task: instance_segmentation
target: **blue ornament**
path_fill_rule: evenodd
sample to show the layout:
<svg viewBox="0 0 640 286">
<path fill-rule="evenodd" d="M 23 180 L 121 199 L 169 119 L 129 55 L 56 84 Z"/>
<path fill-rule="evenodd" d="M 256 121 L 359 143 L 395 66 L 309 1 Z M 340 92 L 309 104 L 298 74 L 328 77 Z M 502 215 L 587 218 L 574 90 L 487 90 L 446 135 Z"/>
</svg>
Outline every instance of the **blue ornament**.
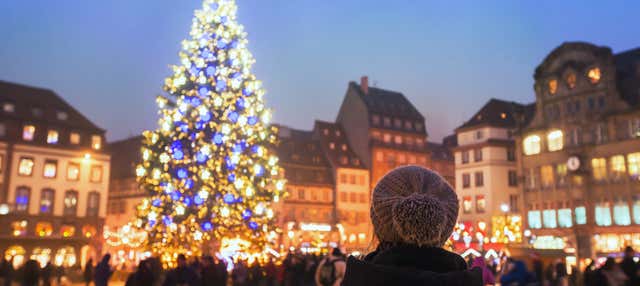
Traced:
<svg viewBox="0 0 640 286">
<path fill-rule="evenodd" d="M 156 198 L 156 199 L 153 200 L 152 205 L 155 207 L 159 207 L 161 204 L 161 200 Z"/>
<path fill-rule="evenodd" d="M 253 125 L 257 124 L 258 120 L 259 119 L 255 116 L 250 116 L 248 119 L 248 124 L 253 126 Z"/>
<path fill-rule="evenodd" d="M 220 39 L 217 41 L 217 45 L 216 45 L 218 49 L 226 49 L 227 45 L 226 41 L 222 39 Z"/>
<path fill-rule="evenodd" d="M 220 78 L 216 80 L 216 91 L 221 92 L 225 91 L 226 89 L 226 81 Z"/>
<path fill-rule="evenodd" d="M 228 22 L 228 18 L 227 16 L 223 16 L 222 18 L 221 16 L 220 22 L 224 24 L 226 24 L 227 20 Z"/>
<path fill-rule="evenodd" d="M 233 49 L 237 48 L 238 44 L 238 40 L 236 39 L 234 39 L 230 44 L 231 48 L 235 48 Z"/>
<path fill-rule="evenodd" d="M 217 10 L 219 6 L 218 3 L 214 3 L 216 2 L 210 4 L 210 8 L 215 11 L 216 10 Z"/>
<path fill-rule="evenodd" d="M 228 170 L 234 170 L 235 168 L 235 164 L 233 164 L 233 163 L 229 157 L 226 157 L 225 160 L 226 165 Z"/>
<path fill-rule="evenodd" d="M 171 149 L 180 149 L 182 148 L 182 144 L 181 141 L 176 140 L 171 143 Z"/>
<path fill-rule="evenodd" d="M 201 130 L 205 128 L 207 122 L 203 121 L 200 121 L 196 122 L 195 126 L 197 130 Z M 194 138 L 195 138 L 196 133 L 191 135 L 195 135 L 191 137 Z"/>
<path fill-rule="evenodd" d="M 258 228 L 258 224 L 256 222 L 252 221 L 250 222 L 249 223 L 249 228 L 253 230 L 256 230 Z"/>
<path fill-rule="evenodd" d="M 155 226 L 156 222 L 155 220 L 149 220 L 149 226 L 151 227 Z"/>
<path fill-rule="evenodd" d="M 229 174 L 228 177 L 228 181 L 232 183 L 235 181 L 235 174 Z"/>
<path fill-rule="evenodd" d="M 234 153 L 239 153 L 243 152 L 244 147 L 243 144 L 239 143 L 240 144 L 235 144 L 232 149 Z"/>
<path fill-rule="evenodd" d="M 202 163 L 206 162 L 208 158 L 206 157 L 208 156 L 201 152 L 198 152 L 196 155 L 196 160 L 198 163 Z"/>
<path fill-rule="evenodd" d="M 205 72 L 207 76 L 214 76 L 216 72 L 216 67 L 212 65 L 211 65 L 206 68 Z"/>
<path fill-rule="evenodd" d="M 256 175 L 258 176 L 262 176 L 264 173 L 264 169 L 260 166 L 259 166 L 255 169 L 257 169 L 256 171 Z"/>
<path fill-rule="evenodd" d="M 252 94 L 252 90 L 248 87 L 247 87 L 243 89 L 243 95 L 246 96 L 250 96 Z"/>
<path fill-rule="evenodd" d="M 208 112 L 204 112 L 206 113 L 200 114 L 200 119 L 203 121 L 210 121 L 211 119 L 211 114 Z"/>
<path fill-rule="evenodd" d="M 236 107 L 240 110 L 244 109 L 245 105 L 245 103 L 244 99 L 240 98 L 236 101 Z"/>
<path fill-rule="evenodd" d="M 202 224 L 202 229 L 206 231 L 208 231 L 212 230 L 213 226 L 211 223 L 212 222 L 206 222 Z"/>
<path fill-rule="evenodd" d="M 182 133 L 183 132 L 187 133 L 189 129 L 188 125 L 186 123 L 182 122 L 178 122 L 177 121 L 176 126 L 177 124 Z"/>
<path fill-rule="evenodd" d="M 226 194 L 224 197 L 224 202 L 228 204 L 230 204 L 234 202 L 235 202 L 235 197 L 231 194 Z"/>
<path fill-rule="evenodd" d="M 204 97 L 208 95 L 209 91 L 209 89 L 208 88 L 203 86 L 204 87 L 200 87 L 198 92 L 200 96 Z"/>
<path fill-rule="evenodd" d="M 171 194 L 171 199 L 174 201 L 179 201 L 179 200 L 181 196 L 179 191 L 176 191 Z"/>
<path fill-rule="evenodd" d="M 243 211 L 242 215 L 243 219 L 247 220 L 248 219 L 250 218 L 252 214 L 251 210 L 247 209 L 244 211 Z"/>
<path fill-rule="evenodd" d="M 201 100 L 197 97 L 192 97 L 190 101 L 191 105 L 192 105 L 196 107 L 200 105 L 201 104 Z"/>
<path fill-rule="evenodd" d="M 182 160 L 184 157 L 184 153 L 180 150 L 174 150 L 174 151 L 173 155 L 174 159 L 178 160 Z"/>
<path fill-rule="evenodd" d="M 167 216 L 164 216 L 163 221 L 165 225 L 168 225 L 172 223 L 172 221 L 171 217 Z"/>
<path fill-rule="evenodd" d="M 214 134 L 213 138 L 213 142 L 217 145 L 221 145 L 223 142 L 223 135 L 219 133 L 215 133 L 217 134 Z"/>
<path fill-rule="evenodd" d="M 201 205 L 204 201 L 204 199 L 198 195 L 194 196 L 194 200 L 193 198 L 195 204 L 197 205 Z"/>
<path fill-rule="evenodd" d="M 251 149 L 253 153 L 258 153 L 259 147 L 258 145 L 254 145 Z"/>
<path fill-rule="evenodd" d="M 239 116 L 237 112 L 233 111 L 235 112 L 230 112 L 228 115 L 228 119 L 232 122 L 234 123 L 237 122 L 238 116 Z"/>
<path fill-rule="evenodd" d="M 177 174 L 178 178 L 183 179 L 187 178 L 188 176 L 188 170 L 187 172 L 186 168 L 180 168 L 177 170 Z"/>
<path fill-rule="evenodd" d="M 184 187 L 187 189 L 191 189 L 193 187 L 194 183 L 195 182 L 191 179 L 186 179 L 184 182 Z"/>
<path fill-rule="evenodd" d="M 192 75 L 197 76 L 199 74 L 200 70 L 194 65 L 189 69 L 191 70 L 189 70 Z"/>
<path fill-rule="evenodd" d="M 191 199 L 187 197 L 185 197 L 184 200 L 185 205 L 188 206 L 191 204 Z"/>
</svg>

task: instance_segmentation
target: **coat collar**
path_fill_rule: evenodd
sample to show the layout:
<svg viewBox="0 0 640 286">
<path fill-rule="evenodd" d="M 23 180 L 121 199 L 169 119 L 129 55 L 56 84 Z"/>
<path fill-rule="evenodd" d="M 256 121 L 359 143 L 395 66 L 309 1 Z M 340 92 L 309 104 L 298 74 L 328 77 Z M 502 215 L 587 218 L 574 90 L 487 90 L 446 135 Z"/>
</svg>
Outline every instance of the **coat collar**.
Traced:
<svg viewBox="0 0 640 286">
<path fill-rule="evenodd" d="M 456 254 L 445 250 L 441 248 L 431 247 L 422 247 L 407 245 L 401 245 L 392 247 L 382 250 L 378 250 L 368 255 L 365 260 L 373 264 L 394 266 L 398 267 L 418 269 L 438 273 L 445 273 L 455 271 L 462 271 L 467 269 L 467 265 L 463 258 Z"/>
</svg>

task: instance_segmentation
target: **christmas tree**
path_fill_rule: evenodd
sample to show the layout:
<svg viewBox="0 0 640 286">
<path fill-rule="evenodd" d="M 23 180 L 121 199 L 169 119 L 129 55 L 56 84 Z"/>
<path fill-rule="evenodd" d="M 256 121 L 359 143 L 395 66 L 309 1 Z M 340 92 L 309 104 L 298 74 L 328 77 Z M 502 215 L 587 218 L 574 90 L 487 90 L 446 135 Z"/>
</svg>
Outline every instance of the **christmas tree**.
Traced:
<svg viewBox="0 0 640 286">
<path fill-rule="evenodd" d="M 246 34 L 236 20 L 236 6 L 234 0 L 205 0 L 202 9 L 196 10 L 189 39 L 182 41 L 181 64 L 172 67 L 174 73 L 166 79 L 164 87 L 166 95 L 157 98 L 160 118 L 158 130 L 143 132 L 142 162 L 136 169 L 139 185 L 151 195 L 138 206 L 136 225 L 148 232 L 147 247 L 154 253 L 162 256 L 164 261 L 171 261 L 179 253 L 198 255 L 204 244 L 212 240 L 220 241 L 224 238 L 249 242 L 250 248 L 244 251 L 261 252 L 266 250 L 269 240 L 275 237 L 272 204 L 280 199 L 284 184 L 279 173 L 278 158 L 272 152 L 276 140 L 275 129 L 269 126 L 270 114 L 263 101 L 264 92 L 260 83 L 250 71 L 254 60 L 247 48 Z"/>
</svg>

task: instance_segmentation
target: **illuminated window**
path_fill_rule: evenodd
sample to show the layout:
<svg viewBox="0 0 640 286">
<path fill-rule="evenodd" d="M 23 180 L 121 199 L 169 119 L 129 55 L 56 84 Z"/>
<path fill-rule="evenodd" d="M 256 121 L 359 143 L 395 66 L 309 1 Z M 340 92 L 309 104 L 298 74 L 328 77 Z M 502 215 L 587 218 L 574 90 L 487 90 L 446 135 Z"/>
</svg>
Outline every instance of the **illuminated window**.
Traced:
<svg viewBox="0 0 640 286">
<path fill-rule="evenodd" d="M 568 87 L 572 89 L 576 87 L 576 75 L 573 73 L 569 73 L 566 77 L 566 83 Z"/>
<path fill-rule="evenodd" d="M 33 172 L 34 162 L 33 158 L 27 157 L 22 157 L 20 160 L 18 174 L 22 176 L 31 176 Z"/>
<path fill-rule="evenodd" d="M 404 123 L 404 128 L 407 130 L 412 130 L 413 128 L 411 121 L 406 120 Z"/>
<path fill-rule="evenodd" d="M 553 95 L 556 94 L 558 85 L 558 83 L 556 79 L 553 79 L 548 81 L 548 88 L 549 94 Z"/>
<path fill-rule="evenodd" d="M 379 125 L 380 123 L 380 116 L 378 115 L 372 115 L 372 121 L 373 125 Z"/>
<path fill-rule="evenodd" d="M 545 228 L 556 228 L 557 226 L 557 222 L 556 211 L 553 209 L 545 209 L 543 212 L 543 224 Z"/>
<path fill-rule="evenodd" d="M 552 187 L 554 183 L 554 171 L 552 165 L 545 165 L 540 168 L 542 186 L 546 188 Z"/>
<path fill-rule="evenodd" d="M 476 211 L 479 213 L 484 213 L 486 209 L 486 200 L 484 195 L 477 195 L 476 198 Z"/>
<path fill-rule="evenodd" d="M 617 225 L 626 226 L 631 224 L 631 221 L 629 205 L 625 202 L 624 201 L 620 201 L 614 205 L 613 214 L 614 223 Z"/>
<path fill-rule="evenodd" d="M 55 193 L 54 190 L 50 189 L 43 189 L 41 193 L 40 204 L 40 208 L 39 210 L 41 214 L 48 214 L 52 213 L 53 209 L 54 197 Z"/>
<path fill-rule="evenodd" d="M 563 146 L 563 134 L 561 130 L 555 130 L 549 133 L 548 132 L 547 138 L 548 150 L 551 151 L 555 151 L 562 150 Z"/>
<path fill-rule="evenodd" d="M 91 172 L 90 181 L 93 182 L 101 182 L 102 180 L 103 169 L 101 165 L 95 165 L 91 167 Z"/>
<path fill-rule="evenodd" d="M 568 228 L 572 227 L 573 223 L 572 218 L 573 220 L 572 213 L 572 212 L 570 208 L 564 208 L 558 210 L 558 226 L 562 228 Z"/>
<path fill-rule="evenodd" d="M 541 214 L 539 210 L 532 210 L 528 211 L 528 222 L 529 228 L 534 229 L 540 229 L 542 226 L 541 218 Z"/>
<path fill-rule="evenodd" d="M 56 114 L 57 119 L 63 121 L 68 119 L 68 113 L 67 113 L 63 111 L 58 111 Z"/>
<path fill-rule="evenodd" d="M 71 225 L 62 225 L 60 229 L 60 232 L 63 237 L 72 237 L 75 233 L 75 227 Z"/>
<path fill-rule="evenodd" d="M 8 102 L 3 104 L 3 111 L 9 113 L 11 113 L 15 112 L 15 105 L 12 103 L 11 103 Z"/>
<path fill-rule="evenodd" d="M 601 77 L 601 73 L 599 68 L 597 67 L 596 67 L 589 69 L 589 70 L 587 74 L 588 77 L 590 82 L 593 84 L 594 84 L 598 83 Z"/>
<path fill-rule="evenodd" d="M 91 225 L 84 225 L 82 229 L 83 236 L 87 238 L 91 238 L 92 237 L 96 234 L 97 234 L 97 231 L 95 227 Z"/>
<path fill-rule="evenodd" d="M 73 216 L 77 214 L 78 195 L 78 191 L 66 191 L 64 197 L 64 207 L 63 214 L 67 216 Z"/>
<path fill-rule="evenodd" d="M 612 178 L 615 180 L 619 180 L 623 179 L 623 178 L 626 173 L 625 159 L 624 155 L 617 155 L 610 158 L 610 165 Z"/>
<path fill-rule="evenodd" d="M 75 181 L 79 180 L 80 174 L 80 169 L 79 164 L 75 163 L 69 163 L 67 169 L 67 180 Z"/>
<path fill-rule="evenodd" d="M 395 118 L 394 121 L 394 127 L 399 129 L 402 128 L 402 120 L 397 118 Z"/>
<path fill-rule="evenodd" d="M 20 220 L 22 221 L 18 221 L 12 222 L 12 232 L 13 236 L 25 236 L 27 233 L 27 226 L 28 224 L 26 220 Z"/>
<path fill-rule="evenodd" d="M 385 133 L 383 135 L 383 141 L 386 143 L 390 143 L 391 141 L 391 136 L 392 138 L 391 134 Z"/>
<path fill-rule="evenodd" d="M 28 141 L 33 141 L 35 132 L 35 126 L 31 125 L 25 125 L 23 128 L 23 134 L 22 136 L 23 140 Z"/>
<path fill-rule="evenodd" d="M 527 137 L 526 137 L 523 142 L 523 146 L 525 155 L 530 155 L 539 154 L 541 150 L 540 141 L 541 143 L 540 137 L 537 135 L 531 135 Z"/>
<path fill-rule="evenodd" d="M 25 212 L 28 210 L 30 198 L 30 188 L 22 186 L 21 186 L 16 189 L 16 195 L 15 199 L 16 209 L 17 212 Z"/>
<path fill-rule="evenodd" d="M 91 145 L 93 149 L 97 150 L 101 149 L 102 144 L 102 140 L 101 136 L 97 135 L 93 135 L 91 138 L 92 145 Z"/>
<path fill-rule="evenodd" d="M 463 212 L 469 214 L 467 213 L 471 213 L 472 207 L 472 199 L 470 196 L 466 196 L 464 197 L 463 198 Z"/>
<path fill-rule="evenodd" d="M 634 179 L 636 179 L 640 178 L 640 152 L 636 152 L 638 153 L 632 153 L 627 155 L 628 172 L 630 177 Z"/>
<path fill-rule="evenodd" d="M 402 144 L 402 136 L 397 135 L 395 136 L 394 137 L 394 143 L 400 145 L 398 144 Z"/>
<path fill-rule="evenodd" d="M 567 183 L 567 167 L 566 163 L 561 163 L 557 165 L 556 166 L 556 182 L 558 186 L 565 186 Z"/>
<path fill-rule="evenodd" d="M 53 160 L 46 160 L 44 166 L 43 172 L 43 176 L 46 178 L 55 178 L 57 174 L 57 161 Z"/>
<path fill-rule="evenodd" d="M 54 130 L 49 130 L 47 136 L 47 143 L 50 144 L 57 144 L 59 139 L 59 136 L 58 131 Z"/>
<path fill-rule="evenodd" d="M 586 209 L 584 206 L 580 206 L 575 208 L 575 221 L 577 225 L 583 225 L 587 223 Z"/>
<path fill-rule="evenodd" d="M 635 224 L 640 224 L 640 197 L 636 196 L 633 203 L 633 219 Z"/>
<path fill-rule="evenodd" d="M 593 178 L 597 181 L 602 181 L 606 179 L 607 177 L 606 159 L 604 158 L 593 158 L 591 161 L 591 165 L 593 174 Z"/>
<path fill-rule="evenodd" d="M 386 127 L 390 127 L 391 125 L 391 118 L 385 116 L 384 118 L 383 116 L 383 125 Z"/>
<path fill-rule="evenodd" d="M 70 135 L 69 140 L 71 144 L 76 145 L 80 144 L 80 134 L 75 132 L 71 132 Z"/>
<path fill-rule="evenodd" d="M 606 203 L 598 203 L 595 208 L 595 219 L 596 225 L 601 226 L 609 226 L 613 223 L 612 222 L 611 212 L 609 204 L 609 203 L 604 202 Z"/>
<path fill-rule="evenodd" d="M 36 225 L 35 230 L 36 234 L 40 237 L 47 237 L 51 235 L 53 231 L 53 228 L 51 223 L 47 222 L 38 222 Z"/>
</svg>

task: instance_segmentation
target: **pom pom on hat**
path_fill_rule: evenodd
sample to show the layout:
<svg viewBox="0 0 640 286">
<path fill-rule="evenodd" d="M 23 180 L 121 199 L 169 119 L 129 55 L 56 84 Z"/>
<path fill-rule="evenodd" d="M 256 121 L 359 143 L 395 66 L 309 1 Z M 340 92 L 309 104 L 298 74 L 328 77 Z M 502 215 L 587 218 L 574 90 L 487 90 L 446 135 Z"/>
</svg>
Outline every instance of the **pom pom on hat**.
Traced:
<svg viewBox="0 0 640 286">
<path fill-rule="evenodd" d="M 381 242 L 412 244 L 422 246 L 441 247 L 450 236 L 457 220 L 458 212 L 458 199 L 452 187 L 438 174 L 430 170 L 416 166 L 405 166 L 393 170 L 384 176 L 374 188 L 371 207 L 371 217 L 375 233 Z"/>
</svg>

